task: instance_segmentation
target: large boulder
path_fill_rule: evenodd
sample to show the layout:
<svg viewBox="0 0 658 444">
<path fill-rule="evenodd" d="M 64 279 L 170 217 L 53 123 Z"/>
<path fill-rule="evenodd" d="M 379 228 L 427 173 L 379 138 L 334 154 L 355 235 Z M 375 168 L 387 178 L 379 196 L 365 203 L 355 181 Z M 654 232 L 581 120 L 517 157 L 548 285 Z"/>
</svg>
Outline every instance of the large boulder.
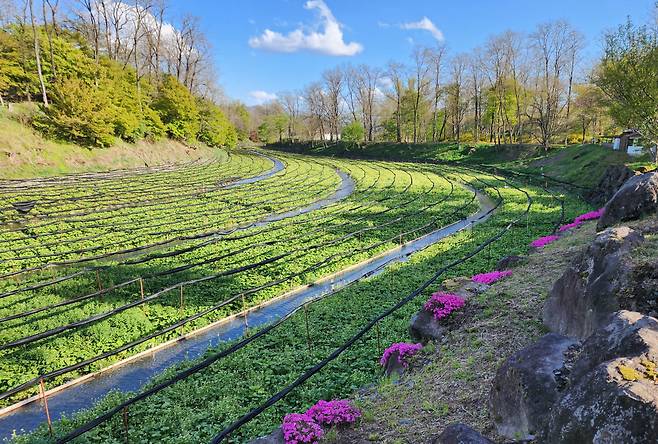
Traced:
<svg viewBox="0 0 658 444">
<path fill-rule="evenodd" d="M 569 388 L 552 408 L 550 417 L 541 437 L 541 442 L 580 443 L 586 442 L 603 443 L 641 443 L 658 442 L 658 320 L 635 312 L 621 311 L 612 316 L 609 324 L 598 330 L 584 342 L 581 352 L 574 364 L 569 380 Z"/>
<path fill-rule="evenodd" d="M 608 324 L 597 330 L 583 342 L 582 349 L 573 367 L 570 379 L 576 381 L 603 362 L 623 357 L 634 357 L 643 356 L 652 361 L 658 361 L 658 320 L 652 317 L 643 315 L 637 312 L 623 310 L 613 314 Z"/>
<path fill-rule="evenodd" d="M 637 174 L 636 172 L 625 165 L 611 165 L 607 167 L 597 187 L 586 196 L 589 201 L 599 204 L 604 204 L 611 199 L 614 195 L 624 184 L 624 183 Z"/>
<path fill-rule="evenodd" d="M 493 382 L 489 399 L 489 410 L 499 434 L 510 439 L 531 438 L 543 429 L 547 423 L 551 407 L 557 401 L 565 386 L 572 362 L 578 350 L 578 342 L 574 339 L 553 333 L 549 333 L 533 344 L 510 357 L 498 370 Z"/>
<path fill-rule="evenodd" d="M 617 292 L 623 287 L 628 274 L 628 252 L 644 240 L 643 236 L 638 232 L 627 227 L 610 228 L 599 235 L 590 246 L 577 255 L 564 273 L 553 286 L 544 307 L 544 323 L 554 332 L 583 339 L 587 337 L 596 329 L 606 323 L 610 315 L 621 308 Z"/>
<path fill-rule="evenodd" d="M 450 424 L 437 438 L 432 441 L 432 444 L 494 444 L 494 442 L 485 437 L 478 432 L 467 425 L 460 423 Z"/>
<path fill-rule="evenodd" d="M 623 221 L 633 220 L 649 214 L 655 214 L 658 210 L 658 172 L 650 172 L 630 178 L 614 195 L 606 204 L 604 212 L 597 225 L 597 229 L 601 230 Z"/>
<path fill-rule="evenodd" d="M 258 438 L 249 442 L 249 444 L 285 444 L 285 440 L 283 432 L 280 426 L 269 435 Z"/>
<path fill-rule="evenodd" d="M 512 256 L 507 256 L 499 260 L 496 265 L 496 271 L 504 271 L 509 269 L 514 268 L 526 262 L 527 258 L 523 256 L 511 255 Z"/>
</svg>

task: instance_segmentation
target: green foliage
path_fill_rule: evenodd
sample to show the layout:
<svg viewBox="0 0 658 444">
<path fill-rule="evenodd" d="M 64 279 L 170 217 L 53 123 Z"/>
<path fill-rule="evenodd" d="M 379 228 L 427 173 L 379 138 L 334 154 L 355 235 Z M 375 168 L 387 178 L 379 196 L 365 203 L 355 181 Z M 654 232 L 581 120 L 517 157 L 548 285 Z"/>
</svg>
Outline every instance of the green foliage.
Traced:
<svg viewBox="0 0 658 444">
<path fill-rule="evenodd" d="M 363 126 L 358 122 L 355 121 L 343 127 L 341 134 L 341 140 L 347 142 L 358 142 L 364 139 L 365 132 Z"/>
<path fill-rule="evenodd" d="M 111 145 L 114 139 L 114 125 L 116 121 L 116 108 L 113 104 L 108 88 L 97 87 L 86 84 L 83 80 L 76 78 L 68 78 L 57 82 L 51 93 L 51 103 L 49 107 L 42 107 L 42 113 L 36 117 L 34 123 L 35 127 L 47 134 L 84 145 L 102 147 Z"/>
<path fill-rule="evenodd" d="M 644 135 L 654 141 L 658 141 L 658 80 L 658 31 L 645 27 L 633 25 L 630 20 L 624 25 L 619 27 L 617 31 L 609 33 L 606 37 L 606 45 L 604 57 L 596 72 L 595 83 L 612 99 L 611 106 L 611 115 L 621 126 L 638 128 Z"/>
<path fill-rule="evenodd" d="M 153 109 L 157 111 L 161 119 L 164 124 L 168 135 L 173 138 L 188 141 L 193 141 L 200 129 L 199 111 L 196 105 L 194 96 L 173 76 L 167 75 L 159 86 L 157 96 L 153 103 Z"/>
<path fill-rule="evenodd" d="M 197 103 L 197 107 L 199 111 L 200 128 L 197 136 L 198 140 L 210 146 L 216 147 L 225 146 L 234 147 L 237 142 L 237 135 L 235 129 L 231 124 L 221 109 L 213 103 L 207 100 L 200 99 Z"/>
</svg>

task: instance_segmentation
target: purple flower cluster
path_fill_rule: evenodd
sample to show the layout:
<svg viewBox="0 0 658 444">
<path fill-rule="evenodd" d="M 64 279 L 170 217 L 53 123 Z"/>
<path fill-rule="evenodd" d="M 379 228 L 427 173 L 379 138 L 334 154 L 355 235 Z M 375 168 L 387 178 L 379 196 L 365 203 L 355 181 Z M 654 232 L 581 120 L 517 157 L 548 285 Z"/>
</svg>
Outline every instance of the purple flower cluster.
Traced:
<svg viewBox="0 0 658 444">
<path fill-rule="evenodd" d="M 530 246 L 532 247 L 541 248 L 553 242 L 559 238 L 559 236 L 555 235 L 549 235 L 537 239 L 531 242 Z"/>
<path fill-rule="evenodd" d="M 422 348 L 422 344 L 400 343 L 394 343 L 385 350 L 380 360 L 380 364 L 385 368 L 389 359 L 393 354 L 397 353 L 398 362 L 406 368 L 409 366 L 409 359 L 414 355 Z"/>
<path fill-rule="evenodd" d="M 489 285 L 501 279 L 508 277 L 512 275 L 512 270 L 505 270 L 503 271 L 495 271 L 486 273 L 478 274 L 472 277 L 472 281 L 478 283 L 485 284 Z"/>
<path fill-rule="evenodd" d="M 593 211 L 588 212 L 579 216 L 574 219 L 574 223 L 581 223 L 586 221 L 598 219 L 602 216 L 604 212 L 604 208 L 600 208 L 600 209 Z"/>
<path fill-rule="evenodd" d="M 361 417 L 361 412 L 347 400 L 338 400 L 328 401 L 320 400 L 305 413 L 292 413 L 285 416 L 281 427 L 286 444 L 308 444 L 316 443 L 323 437 L 324 433 L 322 426 L 333 426 L 351 424 L 355 423 L 357 419 Z"/>
<path fill-rule="evenodd" d="M 316 443 L 321 439 L 324 433 L 320 425 L 307 413 L 301 414 L 295 413 L 285 415 L 282 426 L 284 438 L 286 444 L 295 444 Z"/>
<path fill-rule="evenodd" d="M 431 312 L 436 320 L 442 319 L 448 316 L 453 312 L 461 308 L 465 305 L 465 300 L 455 294 L 438 292 L 433 294 L 430 298 L 424 305 L 424 309 L 429 312 Z"/>
<path fill-rule="evenodd" d="M 355 423 L 358 418 L 361 417 L 361 412 L 347 400 L 336 400 L 328 401 L 320 400 L 305 413 L 318 423 L 324 426 L 330 426 Z"/>
<path fill-rule="evenodd" d="M 598 219 L 602 216 L 604 212 L 604 207 L 594 211 L 591 211 L 576 217 L 573 222 L 561 226 L 558 231 L 563 232 L 572 228 L 578 227 L 579 226 L 586 221 Z"/>
</svg>

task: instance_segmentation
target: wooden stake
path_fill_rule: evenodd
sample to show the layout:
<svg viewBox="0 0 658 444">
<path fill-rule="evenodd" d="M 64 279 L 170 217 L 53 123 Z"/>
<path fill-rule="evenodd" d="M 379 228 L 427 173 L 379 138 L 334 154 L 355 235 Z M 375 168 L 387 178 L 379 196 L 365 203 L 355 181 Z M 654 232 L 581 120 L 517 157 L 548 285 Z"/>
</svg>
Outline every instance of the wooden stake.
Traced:
<svg viewBox="0 0 658 444">
<path fill-rule="evenodd" d="M 101 291 L 103 290 L 102 283 L 100 278 L 100 274 L 98 269 L 96 269 L 96 275 L 97 283 L 99 291 Z"/>
<path fill-rule="evenodd" d="M 49 433 L 51 437 L 53 436 L 52 423 L 49 411 L 46 394 L 45 391 L 45 386 L 43 377 L 41 377 L 39 382 L 40 386 L 40 392 L 45 412 L 47 420 L 49 431 Z"/>
<path fill-rule="evenodd" d="M 140 291 L 142 301 L 144 298 L 144 285 L 143 278 L 140 277 L 139 281 L 140 287 Z"/>
<path fill-rule="evenodd" d="M 244 314 L 245 332 L 245 336 L 247 333 L 249 328 L 248 319 L 248 313 L 246 305 L 246 302 L 244 294 L 241 296 Z"/>
<path fill-rule="evenodd" d="M 181 284 L 180 289 L 180 308 L 181 312 L 184 310 L 185 306 L 184 295 L 183 291 L 183 287 Z"/>
<path fill-rule="evenodd" d="M 128 407 L 124 407 L 122 413 L 123 419 L 123 423 L 125 436 L 125 440 L 126 444 L 130 443 L 129 442 L 129 438 L 128 417 Z"/>
<path fill-rule="evenodd" d="M 309 327 L 308 307 L 305 303 L 304 307 L 305 321 L 305 322 L 307 341 L 307 345 L 309 353 L 310 353 L 312 349 L 310 332 Z"/>
</svg>

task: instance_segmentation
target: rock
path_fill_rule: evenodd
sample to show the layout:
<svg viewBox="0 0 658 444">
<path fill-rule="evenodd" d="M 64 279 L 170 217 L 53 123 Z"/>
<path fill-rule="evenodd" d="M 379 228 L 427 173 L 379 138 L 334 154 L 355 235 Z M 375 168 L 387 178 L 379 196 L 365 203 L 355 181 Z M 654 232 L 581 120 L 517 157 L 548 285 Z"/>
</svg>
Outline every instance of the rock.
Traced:
<svg viewBox="0 0 658 444">
<path fill-rule="evenodd" d="M 249 444 L 285 444 L 285 441 L 282 429 L 280 427 L 275 430 L 269 435 L 252 440 Z"/>
<path fill-rule="evenodd" d="M 624 165 L 609 165 L 606 169 L 597 187 L 586 196 L 588 200 L 599 204 L 603 204 L 610 200 L 614 195 L 624 184 L 624 183 L 637 174 L 636 172 Z"/>
<path fill-rule="evenodd" d="M 497 371 L 489 397 L 489 410 L 499 434 L 510 439 L 530 438 L 544 428 L 548 419 L 551 407 L 558 399 L 566 384 L 567 377 L 574 357 L 578 349 L 578 342 L 573 339 L 550 332 L 534 343 L 510 357 Z"/>
<path fill-rule="evenodd" d="M 527 257 L 512 255 L 503 258 L 499 260 L 496 266 L 496 271 L 502 271 L 510 269 L 515 267 L 525 262 L 526 258 Z"/>
<path fill-rule="evenodd" d="M 609 316 L 620 309 L 618 293 L 630 269 L 625 265 L 628 260 L 627 253 L 645 239 L 641 234 L 627 227 L 620 227 L 607 230 L 597 236 L 594 242 L 585 250 L 577 255 L 564 273 L 554 285 L 545 304 L 543 317 L 545 325 L 555 332 L 568 336 L 572 336 L 583 339 L 590 335 L 597 328 L 607 323 Z"/>
<path fill-rule="evenodd" d="M 400 377 L 404 374 L 407 369 L 404 365 L 399 359 L 399 354 L 397 351 L 392 353 L 388 359 L 384 370 L 384 374 L 388 377 L 395 376 Z"/>
<path fill-rule="evenodd" d="M 624 358 L 602 363 L 584 377 L 561 398 L 557 404 L 553 406 L 549 422 L 542 436 L 541 442 L 572 444 L 589 443 L 658 443 L 658 387 L 655 382 L 646 378 L 633 368 L 638 366 L 637 360 L 630 361 Z M 637 380 L 634 371 L 638 374 Z"/>
<path fill-rule="evenodd" d="M 440 340 L 443 336 L 447 329 L 446 325 L 442 321 L 438 321 L 434 318 L 433 314 L 421 308 L 417 313 L 412 316 L 410 323 L 409 331 L 411 338 L 418 342 L 425 344 L 430 341 Z"/>
<path fill-rule="evenodd" d="M 587 373 L 603 362 L 622 357 L 636 357 L 643 356 L 652 361 L 658 362 L 658 320 L 652 317 L 645 316 L 640 313 L 623 310 L 612 315 L 608 324 L 597 330 L 583 342 L 582 349 L 574 364 L 570 380 L 577 381 Z"/>
<path fill-rule="evenodd" d="M 493 444 L 493 441 L 488 439 L 472 428 L 462 423 L 456 423 L 450 425 L 436 438 L 432 442 L 432 444 Z"/>
<path fill-rule="evenodd" d="M 655 214 L 658 209 L 658 172 L 651 172 L 632 177 L 622 186 L 606 204 L 604 213 L 597 225 L 597 229 L 601 230 L 623 221 L 633 220 L 648 214 Z"/>
<path fill-rule="evenodd" d="M 425 344 L 430 341 L 435 341 L 440 340 L 451 325 L 458 323 L 460 319 L 465 313 L 461 310 L 453 313 L 449 318 L 437 321 L 432 314 L 422 308 L 411 317 L 409 329 L 410 335 L 414 340 Z M 439 291 L 458 295 L 466 300 L 484 291 L 489 287 L 488 285 L 474 282 L 469 278 L 462 277 L 451 279 L 447 279 L 442 284 Z"/>
</svg>

